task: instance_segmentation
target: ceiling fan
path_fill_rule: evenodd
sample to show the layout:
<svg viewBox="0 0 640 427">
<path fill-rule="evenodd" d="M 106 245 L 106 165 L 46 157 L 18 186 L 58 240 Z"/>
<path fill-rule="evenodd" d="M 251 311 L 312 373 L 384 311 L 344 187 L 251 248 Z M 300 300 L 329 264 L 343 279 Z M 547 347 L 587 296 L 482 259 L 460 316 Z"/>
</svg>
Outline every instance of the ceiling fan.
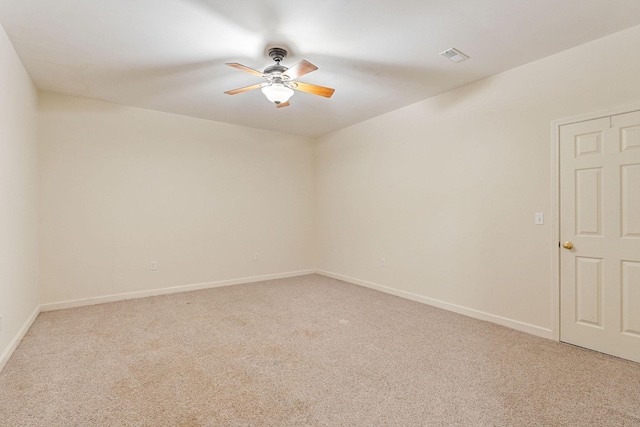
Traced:
<svg viewBox="0 0 640 427">
<path fill-rule="evenodd" d="M 318 69 L 316 66 L 305 60 L 299 62 L 290 68 L 280 65 L 280 62 L 287 56 L 288 52 L 284 48 L 275 47 L 269 49 L 268 54 L 277 63 L 268 67 L 262 72 L 243 65 L 238 63 L 225 63 L 229 66 L 266 79 L 267 81 L 262 83 L 223 92 L 227 94 L 232 95 L 260 88 L 269 101 L 275 104 L 277 108 L 289 106 L 289 100 L 296 90 L 330 98 L 333 94 L 335 90 L 331 88 L 300 82 L 293 81 L 297 78 Z"/>
</svg>

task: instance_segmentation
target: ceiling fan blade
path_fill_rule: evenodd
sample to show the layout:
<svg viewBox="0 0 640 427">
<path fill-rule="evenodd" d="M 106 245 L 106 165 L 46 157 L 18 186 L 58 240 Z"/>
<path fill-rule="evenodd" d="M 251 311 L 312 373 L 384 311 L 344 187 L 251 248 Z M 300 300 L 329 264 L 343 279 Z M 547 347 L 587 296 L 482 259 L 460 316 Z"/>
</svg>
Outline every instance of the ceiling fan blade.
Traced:
<svg viewBox="0 0 640 427">
<path fill-rule="evenodd" d="M 283 73 L 283 75 L 289 77 L 290 80 L 294 80 L 299 77 L 306 74 L 318 69 L 316 66 L 305 60 L 302 60 L 293 66 Z"/>
<path fill-rule="evenodd" d="M 229 95 L 233 95 L 244 92 L 260 88 L 268 84 L 269 83 L 259 83 L 261 84 L 257 84 L 240 88 L 224 92 L 224 93 Z"/>
<path fill-rule="evenodd" d="M 335 89 L 330 88 L 316 85 L 299 82 L 294 82 L 298 85 L 294 89 L 305 92 L 329 98 L 332 96 L 335 91 Z"/>
<path fill-rule="evenodd" d="M 281 108 L 285 107 L 290 106 L 290 105 L 289 101 L 283 103 L 277 104 L 276 108 Z"/>
<path fill-rule="evenodd" d="M 225 64 L 229 66 L 235 68 L 239 70 L 244 71 L 249 73 L 260 77 L 264 77 L 263 73 L 259 71 L 243 65 L 238 63 L 227 63 Z"/>
</svg>

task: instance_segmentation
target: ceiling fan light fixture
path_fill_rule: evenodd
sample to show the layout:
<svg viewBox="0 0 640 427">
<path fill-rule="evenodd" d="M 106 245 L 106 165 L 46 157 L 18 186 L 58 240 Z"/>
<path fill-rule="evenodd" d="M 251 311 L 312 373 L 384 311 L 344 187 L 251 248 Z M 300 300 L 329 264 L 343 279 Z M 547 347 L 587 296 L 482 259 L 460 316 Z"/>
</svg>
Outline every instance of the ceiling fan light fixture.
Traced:
<svg viewBox="0 0 640 427">
<path fill-rule="evenodd" d="M 261 89 L 263 93 L 270 102 L 277 104 L 285 103 L 293 96 L 294 92 L 291 88 L 287 87 L 283 84 L 279 83 L 273 83 L 272 85 L 266 86 Z"/>
</svg>

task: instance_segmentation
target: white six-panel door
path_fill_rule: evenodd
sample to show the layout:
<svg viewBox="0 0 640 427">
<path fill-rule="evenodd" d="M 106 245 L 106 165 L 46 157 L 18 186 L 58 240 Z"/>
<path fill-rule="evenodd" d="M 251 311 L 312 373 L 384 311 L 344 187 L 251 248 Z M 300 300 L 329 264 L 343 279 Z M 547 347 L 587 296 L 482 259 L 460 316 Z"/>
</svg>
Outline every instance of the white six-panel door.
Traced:
<svg viewBox="0 0 640 427">
<path fill-rule="evenodd" d="M 560 265 L 561 285 L 561 319 L 560 336 L 562 341 L 635 361 L 640 363 L 640 111 L 610 117 L 560 126 L 560 234 L 562 241 Z"/>
</svg>

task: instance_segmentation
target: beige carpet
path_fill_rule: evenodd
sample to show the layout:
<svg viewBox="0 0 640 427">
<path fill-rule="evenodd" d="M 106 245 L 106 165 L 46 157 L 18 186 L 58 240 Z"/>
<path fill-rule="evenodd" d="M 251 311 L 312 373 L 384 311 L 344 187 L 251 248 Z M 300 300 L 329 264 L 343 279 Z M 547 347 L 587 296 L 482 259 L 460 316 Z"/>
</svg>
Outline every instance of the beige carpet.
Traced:
<svg viewBox="0 0 640 427">
<path fill-rule="evenodd" d="M 41 314 L 0 376 L 0 426 L 427 426 L 450 425 L 473 426 L 640 426 L 640 365 L 575 347 L 565 345 L 317 275 L 113 303 Z"/>
</svg>

